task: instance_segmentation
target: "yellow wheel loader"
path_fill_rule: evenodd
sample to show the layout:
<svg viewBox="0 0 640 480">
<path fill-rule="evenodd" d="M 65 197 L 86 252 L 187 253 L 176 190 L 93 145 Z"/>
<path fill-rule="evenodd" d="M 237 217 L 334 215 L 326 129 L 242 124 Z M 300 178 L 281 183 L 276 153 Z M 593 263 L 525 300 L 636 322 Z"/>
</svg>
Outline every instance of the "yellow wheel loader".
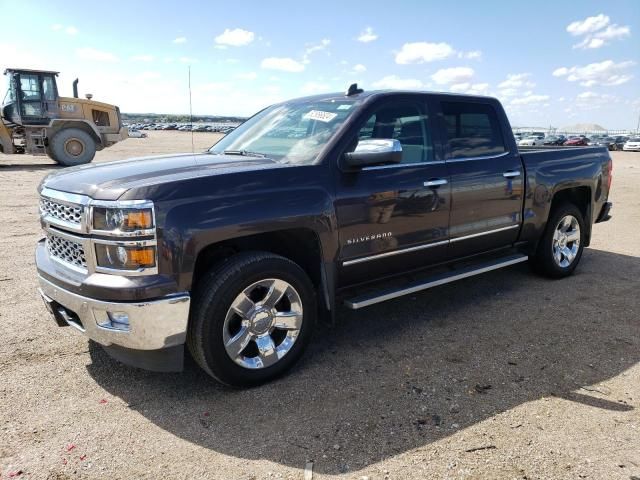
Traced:
<svg viewBox="0 0 640 480">
<path fill-rule="evenodd" d="M 90 94 L 86 94 L 86 100 L 78 98 L 77 79 L 73 82 L 74 98 L 59 97 L 56 79 L 58 72 L 20 69 L 7 69 L 4 73 L 8 80 L 8 88 L 2 104 L 0 124 L 0 152 L 6 154 L 18 154 L 47 155 L 61 165 L 68 166 L 78 165 L 90 162 L 94 157 L 96 151 L 110 146 L 127 137 L 127 129 L 123 127 L 119 107 L 109 104 L 93 101 Z"/>
</svg>

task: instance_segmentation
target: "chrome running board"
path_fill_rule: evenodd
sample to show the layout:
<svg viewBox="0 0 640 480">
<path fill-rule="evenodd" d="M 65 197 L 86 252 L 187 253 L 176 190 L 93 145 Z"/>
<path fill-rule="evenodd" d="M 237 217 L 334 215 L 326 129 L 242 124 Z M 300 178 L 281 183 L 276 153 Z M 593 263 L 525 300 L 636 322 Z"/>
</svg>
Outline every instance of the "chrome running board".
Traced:
<svg viewBox="0 0 640 480">
<path fill-rule="evenodd" d="M 412 283 L 403 288 L 397 289 L 382 290 L 374 293 L 358 296 L 344 301 L 347 308 L 354 309 L 358 309 L 388 300 L 459 280 L 526 261 L 528 256 L 520 254 L 515 254 L 495 260 L 478 264 L 449 272 L 432 276 L 426 280 Z"/>
</svg>

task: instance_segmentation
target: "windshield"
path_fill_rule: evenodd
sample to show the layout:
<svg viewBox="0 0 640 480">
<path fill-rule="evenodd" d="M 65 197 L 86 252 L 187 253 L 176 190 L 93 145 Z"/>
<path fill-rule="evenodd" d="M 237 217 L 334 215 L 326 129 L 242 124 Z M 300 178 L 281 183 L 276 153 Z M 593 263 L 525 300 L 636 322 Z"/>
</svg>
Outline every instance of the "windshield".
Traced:
<svg viewBox="0 0 640 480">
<path fill-rule="evenodd" d="M 248 156 L 265 156 L 279 162 L 307 165 L 313 164 L 321 150 L 354 110 L 357 100 L 347 98 L 336 100 L 311 100 L 275 105 L 260 112 L 224 137 L 208 151 L 213 154 L 225 153 Z"/>
</svg>

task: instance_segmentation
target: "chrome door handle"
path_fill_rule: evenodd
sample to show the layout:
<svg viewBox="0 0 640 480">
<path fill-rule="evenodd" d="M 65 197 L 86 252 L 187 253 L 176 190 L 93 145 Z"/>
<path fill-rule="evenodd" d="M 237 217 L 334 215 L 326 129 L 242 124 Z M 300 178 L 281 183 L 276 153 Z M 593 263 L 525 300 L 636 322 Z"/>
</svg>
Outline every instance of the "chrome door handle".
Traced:
<svg viewBox="0 0 640 480">
<path fill-rule="evenodd" d="M 508 178 L 512 178 L 519 177 L 521 173 L 521 172 L 517 170 L 515 171 L 511 170 L 503 173 L 503 177 Z"/>
<path fill-rule="evenodd" d="M 449 182 L 445 179 L 432 179 L 428 181 L 426 181 L 422 184 L 426 187 L 437 187 L 443 185 L 445 185 Z"/>
</svg>

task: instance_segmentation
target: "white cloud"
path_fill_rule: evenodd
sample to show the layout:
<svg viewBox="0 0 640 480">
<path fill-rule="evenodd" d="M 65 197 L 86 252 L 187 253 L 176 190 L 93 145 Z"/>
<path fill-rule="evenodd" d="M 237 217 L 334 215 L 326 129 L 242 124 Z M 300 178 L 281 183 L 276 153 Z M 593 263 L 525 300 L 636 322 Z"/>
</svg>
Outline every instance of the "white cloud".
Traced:
<svg viewBox="0 0 640 480">
<path fill-rule="evenodd" d="M 357 40 L 363 43 L 368 43 L 374 41 L 378 38 L 378 35 L 374 33 L 372 27 L 366 27 L 360 34 L 357 38 Z"/>
<path fill-rule="evenodd" d="M 396 89 L 407 90 L 420 89 L 424 87 L 423 81 L 417 79 L 407 78 L 401 78 L 395 75 L 389 75 L 373 83 L 374 88 L 389 89 Z"/>
<path fill-rule="evenodd" d="M 355 73 L 361 73 L 366 71 L 367 69 L 365 68 L 367 67 L 362 64 L 355 64 L 352 70 Z"/>
<path fill-rule="evenodd" d="M 329 85 L 319 82 L 310 81 L 304 84 L 300 89 L 301 93 L 308 95 L 320 93 L 328 92 L 330 89 Z"/>
<path fill-rule="evenodd" d="M 305 65 L 291 58 L 285 57 L 269 57 L 262 60 L 261 65 L 262 68 L 267 69 L 277 70 L 289 72 L 301 72 L 305 69 Z"/>
<path fill-rule="evenodd" d="M 624 37 L 630 35 L 630 27 L 626 26 L 621 26 L 614 24 L 609 26 L 604 30 L 600 31 L 595 34 L 596 38 L 609 40 Z"/>
<path fill-rule="evenodd" d="M 238 28 L 234 29 L 227 29 L 221 34 L 214 38 L 217 45 L 235 46 L 233 47 L 245 46 L 249 44 L 254 40 L 255 36 L 254 32 L 249 31 Z"/>
<path fill-rule="evenodd" d="M 173 40 L 173 43 L 178 44 L 182 44 L 187 42 L 187 38 L 182 36 L 183 37 L 178 37 Z"/>
<path fill-rule="evenodd" d="M 439 70 L 431 76 L 432 80 L 437 84 L 441 85 L 466 83 L 468 81 L 474 76 L 474 70 L 469 67 L 453 67 Z"/>
<path fill-rule="evenodd" d="M 321 51 L 326 49 L 330 44 L 330 39 L 324 38 L 317 44 L 308 44 L 305 49 L 305 52 L 303 56 L 302 63 L 306 64 L 310 63 L 309 56 L 313 53 Z"/>
<path fill-rule="evenodd" d="M 603 14 L 599 14 L 599 15 L 587 18 L 583 20 L 575 21 L 569 24 L 566 29 L 571 35 L 576 36 L 592 33 L 605 27 L 609 24 L 610 18 Z"/>
<path fill-rule="evenodd" d="M 470 59 L 481 59 L 482 57 L 482 52 L 479 50 L 473 50 L 475 51 L 463 52 L 458 52 L 458 56 L 459 58 Z"/>
<path fill-rule="evenodd" d="M 586 36 L 583 41 L 577 44 L 573 45 L 573 49 L 592 49 L 599 48 L 604 45 L 605 41 L 599 38 L 594 38 Z"/>
<path fill-rule="evenodd" d="M 510 105 L 525 105 L 538 104 L 542 104 L 546 102 L 551 98 L 547 95 L 539 95 L 533 94 L 527 91 L 528 95 L 511 100 Z"/>
<path fill-rule="evenodd" d="M 61 24 L 55 24 L 50 27 L 54 31 L 63 31 L 69 35 L 76 36 L 79 32 L 79 30 L 74 26 L 65 26 Z"/>
<path fill-rule="evenodd" d="M 395 59 L 396 63 L 401 64 L 422 63 L 435 61 L 444 59 L 452 55 L 456 52 L 448 43 L 443 43 L 413 42 L 415 43 L 405 43 L 396 55 Z"/>
<path fill-rule="evenodd" d="M 574 106 L 582 110 L 596 110 L 613 103 L 617 103 L 621 100 L 614 95 L 594 92 L 592 91 L 586 91 L 578 94 L 575 99 Z"/>
<path fill-rule="evenodd" d="M 499 84 L 497 88 L 504 89 L 519 88 L 523 87 L 532 88 L 535 86 L 535 83 L 529 80 L 530 74 L 528 73 L 520 73 L 516 74 L 508 74 L 507 79 Z"/>
<path fill-rule="evenodd" d="M 87 61 L 110 62 L 117 62 L 119 59 L 112 53 L 95 49 L 90 47 L 76 49 L 76 55 L 79 59 Z"/>
<path fill-rule="evenodd" d="M 130 57 L 130 60 L 136 62 L 151 62 L 153 61 L 155 57 L 151 55 L 135 55 Z"/>
<path fill-rule="evenodd" d="M 188 63 L 186 64 L 198 63 L 198 59 L 192 57 L 184 56 L 177 59 L 182 63 Z"/>
<path fill-rule="evenodd" d="M 256 72 L 247 72 L 245 73 L 240 73 L 235 76 L 236 78 L 246 80 L 254 80 L 258 77 L 257 76 Z"/>
<path fill-rule="evenodd" d="M 616 63 L 611 60 L 606 60 L 602 62 L 589 64 L 585 66 L 561 67 L 555 70 L 552 74 L 557 77 L 566 77 L 569 82 L 579 82 L 581 86 L 590 87 L 596 85 L 613 86 L 620 85 L 627 82 L 633 78 L 633 75 L 624 72 L 636 63 L 632 61 L 627 61 Z"/>
<path fill-rule="evenodd" d="M 454 84 L 449 87 L 449 91 L 459 93 L 463 93 L 475 95 L 488 95 L 489 85 L 488 83 L 479 83 L 473 84 L 469 82 L 465 82 L 463 83 Z"/>
<path fill-rule="evenodd" d="M 573 45 L 573 49 L 595 49 L 606 45 L 608 41 L 625 37 L 630 35 L 630 27 L 626 26 L 620 26 L 616 24 L 610 24 L 610 18 L 603 14 L 587 18 L 583 20 L 573 22 L 567 26 L 567 31 L 574 36 L 584 36 L 581 42 Z"/>
</svg>

